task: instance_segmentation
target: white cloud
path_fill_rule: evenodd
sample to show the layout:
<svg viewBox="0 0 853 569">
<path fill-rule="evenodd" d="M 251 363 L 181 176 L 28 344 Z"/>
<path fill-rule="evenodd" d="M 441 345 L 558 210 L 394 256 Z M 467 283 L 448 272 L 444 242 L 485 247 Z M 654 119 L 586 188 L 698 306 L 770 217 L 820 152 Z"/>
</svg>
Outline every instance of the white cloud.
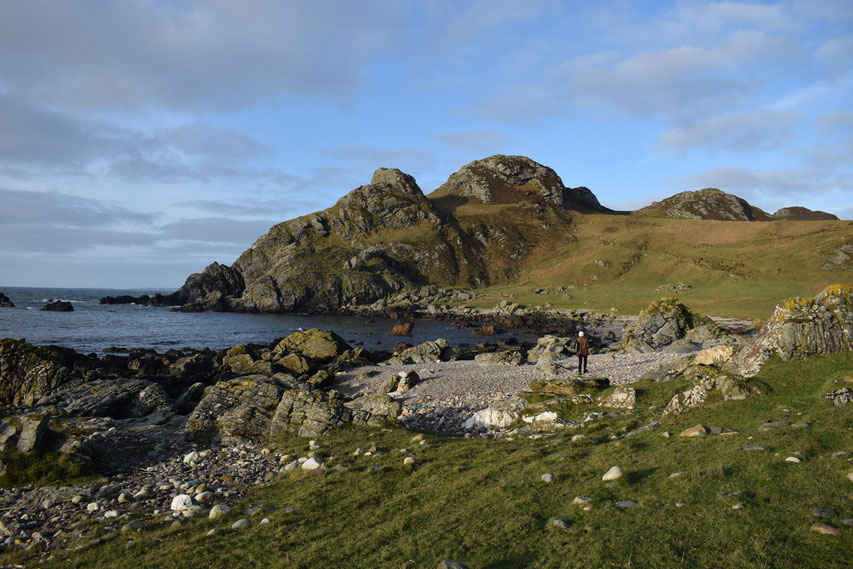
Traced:
<svg viewBox="0 0 853 569">
<path fill-rule="evenodd" d="M 697 147 L 726 150 L 736 152 L 752 152 L 782 147 L 793 138 L 794 128 L 800 118 L 796 113 L 769 109 L 763 109 L 750 113 L 730 113 L 711 117 L 663 132 L 660 136 L 660 143 L 671 150 L 684 151 Z"/>
</svg>

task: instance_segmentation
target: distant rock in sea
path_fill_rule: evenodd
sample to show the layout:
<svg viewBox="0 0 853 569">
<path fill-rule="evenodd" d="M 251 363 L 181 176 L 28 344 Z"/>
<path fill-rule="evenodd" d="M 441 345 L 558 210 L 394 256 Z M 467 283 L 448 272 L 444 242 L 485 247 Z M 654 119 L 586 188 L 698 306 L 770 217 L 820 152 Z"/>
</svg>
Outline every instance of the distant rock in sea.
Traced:
<svg viewBox="0 0 853 569">
<path fill-rule="evenodd" d="M 40 310 L 44 311 L 48 311 L 69 312 L 74 310 L 73 306 L 69 301 L 55 300 L 57 301 L 50 302 L 46 304 Z"/>
<path fill-rule="evenodd" d="M 14 304 L 9 297 L 4 294 L 5 293 L 0 292 L 0 307 L 9 308 L 14 308 L 15 306 Z"/>
</svg>

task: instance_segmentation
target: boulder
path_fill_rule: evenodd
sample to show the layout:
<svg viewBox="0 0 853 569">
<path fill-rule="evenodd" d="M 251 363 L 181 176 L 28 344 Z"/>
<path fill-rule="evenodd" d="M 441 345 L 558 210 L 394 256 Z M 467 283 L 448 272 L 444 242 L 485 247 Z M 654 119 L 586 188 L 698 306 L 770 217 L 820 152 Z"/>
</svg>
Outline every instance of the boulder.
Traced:
<svg viewBox="0 0 853 569">
<path fill-rule="evenodd" d="M 7 420 L 2 420 L 0 423 L 0 452 L 4 452 L 9 448 L 17 444 L 17 439 L 18 429 Z"/>
<path fill-rule="evenodd" d="M 257 374 L 271 376 L 276 372 L 273 362 L 268 359 L 258 359 L 252 351 L 246 345 L 240 344 L 229 349 L 223 357 L 222 364 L 234 374 L 240 376 Z"/>
<path fill-rule="evenodd" d="M 571 349 L 572 339 L 567 337 L 560 337 L 551 335 L 547 335 L 537 339 L 537 345 L 528 351 L 527 358 L 528 362 L 535 363 L 545 363 L 552 360 L 561 359 L 572 354 L 573 350 Z"/>
<path fill-rule="evenodd" d="M 389 333 L 390 335 L 410 337 L 412 333 L 414 326 L 414 322 L 410 321 L 402 321 L 395 323 L 392 329 Z"/>
<path fill-rule="evenodd" d="M 45 311 L 70 312 L 74 310 L 73 306 L 70 302 L 66 301 L 56 300 L 57 301 L 49 302 L 39 309 Z"/>
<path fill-rule="evenodd" d="M 733 400 L 742 400 L 754 395 L 765 394 L 770 388 L 758 381 L 747 381 L 744 377 L 728 372 L 722 372 L 716 369 L 703 366 L 690 366 L 682 375 L 696 382 L 693 387 L 674 396 L 664 410 L 663 415 L 683 412 L 691 408 L 704 404 L 712 392 L 717 392 L 724 401 Z"/>
<path fill-rule="evenodd" d="M 475 360 L 479 365 L 488 366 L 517 366 L 521 365 L 523 358 L 522 354 L 517 351 L 501 351 L 497 352 L 489 352 L 476 355 Z"/>
<path fill-rule="evenodd" d="M 125 418 L 143 416 L 139 414 L 146 410 L 150 412 L 161 405 L 168 406 L 168 397 L 161 387 L 145 379 L 120 379 L 101 379 L 92 381 L 79 386 L 62 388 L 38 399 L 37 404 L 48 406 L 52 405 L 73 416 Z M 144 396 L 140 397 L 140 393 L 148 389 Z"/>
<path fill-rule="evenodd" d="M 521 418 L 522 413 L 528 404 L 526 400 L 517 396 L 515 396 L 509 399 L 495 402 L 485 409 L 476 412 L 469 419 L 464 422 L 463 427 L 467 430 L 471 430 L 478 427 L 493 428 L 505 428 L 510 426 Z"/>
<path fill-rule="evenodd" d="M 28 344 L 24 340 L 2 339 L 0 343 L 0 403 L 13 406 L 26 405 L 33 406 L 37 400 L 62 386 L 83 384 L 88 378 L 89 374 L 94 366 L 92 361 L 70 349 L 53 346 L 39 347 Z"/>
<path fill-rule="evenodd" d="M 262 440 L 268 435 L 272 419 L 286 386 L 272 378 L 260 375 L 251 375 L 225 381 L 221 381 L 205 389 L 203 397 L 188 418 L 185 428 L 186 435 L 191 439 L 200 440 L 216 438 L 227 444 L 244 440 Z"/>
<path fill-rule="evenodd" d="M 604 407 L 630 409 L 634 407 L 636 403 L 636 391 L 634 388 L 625 386 L 619 386 L 614 389 L 614 391 L 600 402 L 599 406 Z"/>
<path fill-rule="evenodd" d="M 274 349 L 274 353 L 282 353 L 286 352 L 298 354 L 305 358 L 318 363 L 326 363 L 341 355 L 351 348 L 346 341 L 334 332 L 329 330 L 311 329 L 306 331 L 296 332 L 288 336 L 279 342 Z"/>
<path fill-rule="evenodd" d="M 162 386 L 156 383 L 151 383 L 133 395 L 128 402 L 127 407 L 127 415 L 131 417 L 142 417 L 147 416 L 155 412 L 162 414 L 169 414 L 174 412 L 171 399 Z"/>
<path fill-rule="evenodd" d="M 34 451 L 41 450 L 46 432 L 47 432 L 50 420 L 50 415 L 46 414 L 31 414 L 21 417 L 21 428 L 16 447 L 19 453 L 28 453 Z"/>
<path fill-rule="evenodd" d="M 696 355 L 693 360 L 693 365 L 700 365 L 720 367 L 727 363 L 732 358 L 733 352 L 732 346 L 717 346 L 715 347 L 705 349 Z"/>
<path fill-rule="evenodd" d="M 199 402 L 200 402 L 204 394 L 205 385 L 200 382 L 196 382 L 186 389 L 177 399 L 174 406 L 177 413 L 183 415 L 191 413 Z"/>
<path fill-rule="evenodd" d="M 414 347 L 406 349 L 399 354 L 388 359 L 387 363 L 391 365 L 406 365 L 426 363 L 434 363 L 442 359 L 442 355 L 448 347 L 447 340 L 440 338 L 434 341 L 429 341 Z"/>
<path fill-rule="evenodd" d="M 286 432 L 295 432 L 302 437 L 317 437 L 338 426 L 350 423 L 360 425 L 383 425 L 397 418 L 401 410 L 401 404 L 381 395 L 365 395 L 350 401 L 346 400 L 341 394 L 333 390 L 326 392 L 317 391 L 301 392 L 292 390 L 284 393 L 276 409 L 269 428 L 269 435 L 273 437 Z"/>
<path fill-rule="evenodd" d="M 745 346 L 732 361 L 732 370 L 746 377 L 754 377 L 772 353 L 777 353 L 783 361 L 802 359 L 814 354 L 835 353 L 853 349 L 853 288 L 841 284 L 829 286 L 813 298 L 799 297 L 789 299 L 777 305 L 771 317 L 753 341 Z"/>
<path fill-rule="evenodd" d="M 627 328 L 622 340 L 622 346 L 626 349 L 634 349 L 638 351 L 654 351 L 665 347 L 685 337 L 689 329 L 692 328 L 693 318 L 689 310 L 674 297 L 667 297 L 653 303 L 641 311 L 634 325 Z"/>
<path fill-rule="evenodd" d="M 419 375 L 414 370 L 405 370 L 392 375 L 382 382 L 378 390 L 378 394 L 387 394 L 393 392 L 402 392 L 407 391 L 416 385 L 420 379 Z"/>
<path fill-rule="evenodd" d="M 192 377 L 205 377 L 210 375 L 214 372 L 215 363 L 211 355 L 202 353 L 197 353 L 190 356 L 180 358 L 170 366 L 170 374 L 183 378 Z"/>
<path fill-rule="evenodd" d="M 853 390 L 849 387 L 844 387 L 842 388 L 825 394 L 825 398 L 832 401 L 837 407 L 842 407 L 853 401 Z"/>
</svg>

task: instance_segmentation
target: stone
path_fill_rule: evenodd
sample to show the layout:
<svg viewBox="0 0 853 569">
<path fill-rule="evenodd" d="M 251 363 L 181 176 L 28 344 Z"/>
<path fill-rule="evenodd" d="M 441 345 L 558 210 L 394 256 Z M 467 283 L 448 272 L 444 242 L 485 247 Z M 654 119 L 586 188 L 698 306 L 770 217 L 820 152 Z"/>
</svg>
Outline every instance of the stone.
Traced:
<svg viewBox="0 0 853 569">
<path fill-rule="evenodd" d="M 798 464 L 802 462 L 800 458 L 791 456 L 790 456 L 785 459 L 785 462 Z"/>
<path fill-rule="evenodd" d="M 853 482 L 853 472 L 849 472 L 847 475 L 847 479 L 851 482 Z"/>
<path fill-rule="evenodd" d="M 190 414 L 201 400 L 203 396 L 205 388 L 204 384 L 200 382 L 196 382 L 189 387 L 179 396 L 174 405 L 175 410 L 178 414 L 185 415 Z"/>
<path fill-rule="evenodd" d="M 686 429 L 680 433 L 680 437 L 702 437 L 710 433 L 710 429 L 702 424 L 698 424 L 690 428 Z"/>
<path fill-rule="evenodd" d="M 233 530 L 237 530 L 245 528 L 249 526 L 250 524 L 250 520 L 246 518 L 242 518 L 242 519 L 236 521 L 231 525 L 231 529 Z"/>
<path fill-rule="evenodd" d="M 626 329 L 622 341 L 623 347 L 635 349 L 639 351 L 649 351 L 658 350 L 671 344 L 685 337 L 689 329 L 693 327 L 693 317 L 689 310 L 674 297 L 667 297 L 651 304 L 640 312 L 634 325 Z"/>
<path fill-rule="evenodd" d="M 229 516 L 233 513 L 233 508 L 225 504 L 215 504 L 211 509 L 208 515 L 208 517 L 211 521 L 215 521 Z"/>
<path fill-rule="evenodd" d="M 544 393 L 561 396 L 573 396 L 578 395 L 584 392 L 592 392 L 602 390 L 610 386 L 610 381 L 606 378 L 573 378 L 569 379 L 557 378 L 545 378 L 531 381 L 528 386 L 529 390 L 538 393 Z"/>
<path fill-rule="evenodd" d="M 414 347 L 408 348 L 387 360 L 388 365 L 413 365 L 425 363 L 434 363 L 441 360 L 444 351 L 448 349 L 447 340 L 440 338 L 434 341 L 429 341 Z"/>
<path fill-rule="evenodd" d="M 414 457 L 408 456 L 404 458 L 403 464 L 406 466 L 412 466 L 416 463 L 416 459 Z"/>
<path fill-rule="evenodd" d="M 694 365 L 700 365 L 720 367 L 729 361 L 732 357 L 734 350 L 732 346 L 728 345 L 722 345 L 705 349 L 700 352 L 694 357 L 693 362 Z"/>
<path fill-rule="evenodd" d="M 637 502 L 629 500 L 624 500 L 626 501 L 618 501 L 614 504 L 619 507 L 622 508 L 629 508 L 637 506 L 638 504 Z"/>
<path fill-rule="evenodd" d="M 42 414 L 29 414 L 21 418 L 21 428 L 16 447 L 19 453 L 28 453 L 42 448 L 45 434 L 47 432 L 50 420 L 50 415 Z"/>
<path fill-rule="evenodd" d="M 568 529 L 570 528 L 570 524 L 569 524 L 563 520 L 557 519 L 556 519 L 552 521 L 552 525 L 560 529 Z"/>
<path fill-rule="evenodd" d="M 839 529 L 835 526 L 831 524 L 824 522 L 818 522 L 813 524 L 810 528 L 811 531 L 819 534 L 826 535 L 836 536 L 840 535 Z"/>
<path fill-rule="evenodd" d="M 555 478 L 553 474 L 549 473 L 548 473 L 541 475 L 541 480 L 544 482 L 548 483 L 553 482 Z"/>
<path fill-rule="evenodd" d="M 560 337 L 552 335 L 547 335 L 539 338 L 536 346 L 528 351 L 527 358 L 529 363 L 537 363 L 537 367 L 542 364 L 554 363 L 554 360 L 564 358 L 572 354 L 571 345 L 574 339 L 567 337 Z"/>
<path fill-rule="evenodd" d="M 413 370 L 406 370 L 398 373 L 398 382 L 395 391 L 403 392 L 407 391 L 419 383 L 420 379 L 419 375 Z"/>
<path fill-rule="evenodd" d="M 849 387 L 844 387 L 825 394 L 825 398 L 830 400 L 838 407 L 842 407 L 853 401 L 853 390 Z"/>
<path fill-rule="evenodd" d="M 199 453 L 195 451 L 188 452 L 183 458 L 183 463 L 187 465 L 191 465 L 196 463 L 200 460 Z"/>
<path fill-rule="evenodd" d="M 414 321 L 399 321 L 394 324 L 392 329 L 389 333 L 389 335 L 400 336 L 408 337 L 412 335 L 412 331 L 414 327 Z"/>
<path fill-rule="evenodd" d="M 621 479 L 625 474 L 619 466 L 613 466 L 602 476 L 602 480 L 606 482 L 617 481 Z"/>
<path fill-rule="evenodd" d="M 504 428 L 508 427 L 520 419 L 522 411 L 528 406 L 527 401 L 517 395 L 509 399 L 495 402 L 488 407 L 477 412 L 463 423 L 463 428 L 470 430 L 479 427 L 483 427 Z"/>
<path fill-rule="evenodd" d="M 636 391 L 634 388 L 620 385 L 615 388 L 613 392 L 599 403 L 599 406 L 603 407 L 629 409 L 634 407 L 636 403 Z"/>
<path fill-rule="evenodd" d="M 765 393 L 767 389 L 764 384 L 754 381 L 748 381 L 744 378 L 727 372 L 723 372 L 704 366 L 692 366 L 685 369 L 681 376 L 697 381 L 693 387 L 674 396 L 664 409 L 664 415 L 682 413 L 691 408 L 702 405 L 713 391 L 721 394 L 724 400 L 742 400 L 748 397 Z"/>
<path fill-rule="evenodd" d="M 173 498 L 171 502 L 170 509 L 174 512 L 182 512 L 197 509 L 199 508 L 192 497 L 186 494 L 179 494 Z"/>
<path fill-rule="evenodd" d="M 811 512 L 812 517 L 823 519 L 830 519 L 838 517 L 838 513 L 836 510 L 829 508 L 813 508 Z"/>
<path fill-rule="evenodd" d="M 476 355 L 475 360 L 479 365 L 486 366 L 516 366 L 521 365 L 523 359 L 521 353 L 517 351 L 500 351 L 498 352 L 489 352 Z"/>
<path fill-rule="evenodd" d="M 274 352 L 287 352 L 296 353 L 310 360 L 317 362 L 327 362 L 342 354 L 351 348 L 344 339 L 331 330 L 310 329 L 305 331 L 295 332 L 282 340 L 275 347 Z"/>
<path fill-rule="evenodd" d="M 45 311 L 70 312 L 74 310 L 72 303 L 67 301 L 55 300 L 57 301 L 50 302 L 41 307 L 40 310 Z"/>
<path fill-rule="evenodd" d="M 318 461 L 314 458 L 309 458 L 308 460 L 302 463 L 301 468 L 303 470 L 310 471 L 319 469 L 323 467 L 323 464 Z"/>
<path fill-rule="evenodd" d="M 735 195 L 726 193 L 716 188 L 706 188 L 698 191 L 685 191 L 655 203 L 640 210 L 634 214 L 642 215 L 682 219 L 699 219 L 723 221 L 768 221 L 772 219 L 769 214 L 751 205 L 743 199 Z"/>
<path fill-rule="evenodd" d="M 456 561 L 448 560 L 442 560 L 438 565 L 437 569 L 470 569 L 462 563 Z"/>
<path fill-rule="evenodd" d="M 0 404 L 11 406 L 34 406 L 38 400 L 53 393 L 63 386 L 78 385 L 85 382 L 85 375 L 96 363 L 70 349 L 53 346 L 33 346 L 25 341 L 6 338 L 0 341 Z"/>
<path fill-rule="evenodd" d="M 121 533 L 127 533 L 133 531 L 138 531 L 142 530 L 144 526 L 142 522 L 138 520 L 133 520 L 124 524 L 121 529 Z"/>
<path fill-rule="evenodd" d="M 747 377 L 755 376 L 772 353 L 777 353 L 783 361 L 805 358 L 813 354 L 836 353 L 853 349 L 853 287 L 839 284 L 829 286 L 813 298 L 799 297 L 789 299 L 779 304 L 757 337 L 743 348 L 732 361 L 731 367 L 735 372 Z"/>
<path fill-rule="evenodd" d="M 594 498 L 582 496 L 576 496 L 573 500 L 573 505 L 585 506 L 592 503 Z"/>
<path fill-rule="evenodd" d="M 746 445 L 743 450 L 748 451 L 761 451 L 765 450 L 763 446 L 759 445 Z"/>
<path fill-rule="evenodd" d="M 5 420 L 0 420 L 0 452 L 4 452 L 17 443 L 17 435 L 18 431 L 17 428 Z"/>
</svg>

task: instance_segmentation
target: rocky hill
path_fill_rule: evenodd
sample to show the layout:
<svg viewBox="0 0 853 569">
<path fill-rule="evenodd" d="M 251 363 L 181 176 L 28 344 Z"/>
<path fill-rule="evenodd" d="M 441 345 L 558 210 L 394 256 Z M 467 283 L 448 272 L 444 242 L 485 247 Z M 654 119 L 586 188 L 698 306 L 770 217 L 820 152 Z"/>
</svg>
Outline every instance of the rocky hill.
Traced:
<svg viewBox="0 0 853 569">
<path fill-rule="evenodd" d="M 437 301 L 430 296 L 438 289 L 531 286 L 560 288 L 620 286 L 620 290 L 641 285 L 651 291 L 677 277 L 685 282 L 717 283 L 729 279 L 770 279 L 751 288 L 764 289 L 766 284 L 800 279 L 788 273 L 792 262 L 808 252 L 794 267 L 808 272 L 808 285 L 781 294 L 802 294 L 826 282 L 812 282 L 816 272 L 842 270 L 846 265 L 846 247 L 853 247 L 842 221 L 827 232 L 813 224 L 789 226 L 773 224 L 702 225 L 702 231 L 679 225 L 715 221 L 831 220 L 834 216 L 801 208 L 785 208 L 772 216 L 738 197 L 712 188 L 679 194 L 628 215 L 605 208 L 587 187 L 567 188 L 555 171 L 526 157 L 497 155 L 467 164 L 429 195 L 425 195 L 413 177 L 396 169 L 378 168 L 369 183 L 354 189 L 329 209 L 277 224 L 229 266 L 216 263 L 189 277 L 182 288 L 170 295 L 141 299 L 147 304 L 180 306 L 185 311 L 332 312 L 370 306 L 384 311 L 394 297 L 394 306 L 425 305 Z M 767 230 L 743 230 L 756 225 L 767 226 Z M 758 259 L 751 252 L 759 248 L 764 252 Z"/>
</svg>

